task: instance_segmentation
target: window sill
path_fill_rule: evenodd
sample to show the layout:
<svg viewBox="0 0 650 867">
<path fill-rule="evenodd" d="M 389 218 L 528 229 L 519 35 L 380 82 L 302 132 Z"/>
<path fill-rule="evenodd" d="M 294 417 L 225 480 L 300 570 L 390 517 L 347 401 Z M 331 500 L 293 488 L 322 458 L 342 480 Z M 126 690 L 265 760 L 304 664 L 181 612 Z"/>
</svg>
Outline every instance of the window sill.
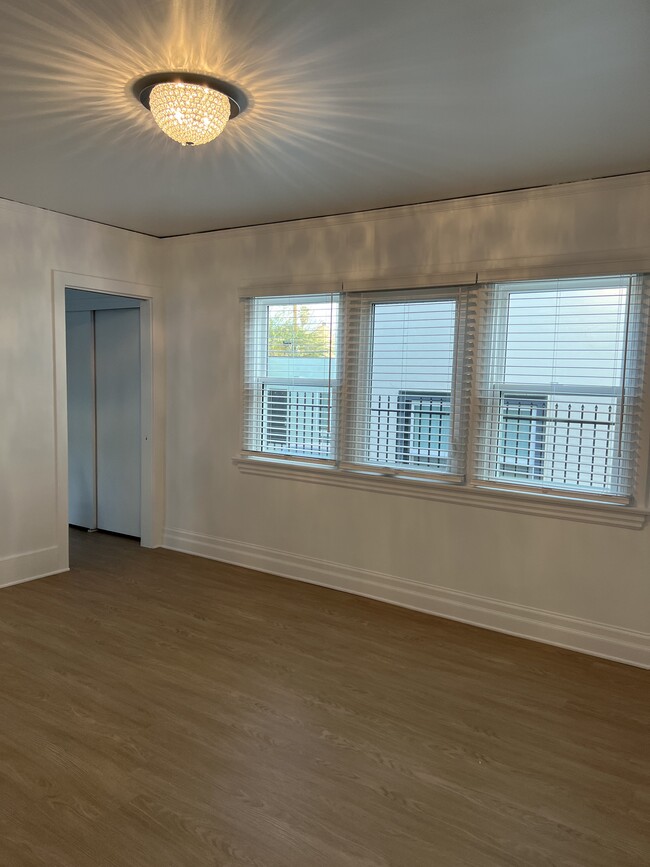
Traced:
<svg viewBox="0 0 650 867">
<path fill-rule="evenodd" d="M 331 467 L 259 457 L 237 457 L 232 460 L 242 473 L 272 478 L 293 480 L 444 502 L 461 505 L 492 509 L 631 529 L 643 529 L 648 513 L 644 510 L 628 506 L 535 494 L 471 487 L 461 487 L 443 482 L 423 481 Z"/>
</svg>

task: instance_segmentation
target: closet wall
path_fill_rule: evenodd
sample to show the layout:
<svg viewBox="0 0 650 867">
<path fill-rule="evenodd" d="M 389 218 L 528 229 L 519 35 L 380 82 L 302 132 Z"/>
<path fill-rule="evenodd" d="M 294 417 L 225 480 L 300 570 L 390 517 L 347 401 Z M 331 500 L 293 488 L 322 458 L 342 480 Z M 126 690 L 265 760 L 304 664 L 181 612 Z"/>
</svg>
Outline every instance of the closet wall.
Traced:
<svg viewBox="0 0 650 867">
<path fill-rule="evenodd" d="M 67 350 L 69 523 L 90 529 L 100 529 L 139 537 L 141 524 L 140 507 L 141 454 L 140 349 L 140 318 L 139 301 L 73 290 L 66 292 L 66 346 Z"/>
</svg>

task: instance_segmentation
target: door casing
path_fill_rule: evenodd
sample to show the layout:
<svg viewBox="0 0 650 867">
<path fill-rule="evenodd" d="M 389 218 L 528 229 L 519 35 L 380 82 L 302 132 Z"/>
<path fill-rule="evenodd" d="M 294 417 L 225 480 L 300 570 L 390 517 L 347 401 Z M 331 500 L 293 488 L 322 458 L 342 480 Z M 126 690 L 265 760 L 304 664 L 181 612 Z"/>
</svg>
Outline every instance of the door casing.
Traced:
<svg viewBox="0 0 650 867">
<path fill-rule="evenodd" d="M 141 420 L 141 546 L 150 548 L 159 547 L 162 543 L 164 512 L 164 409 L 161 398 L 164 373 L 162 305 L 155 287 L 104 278 L 73 274 L 68 272 L 52 271 L 54 343 L 55 448 L 56 452 L 56 530 L 60 570 L 69 569 L 68 530 L 68 459 L 65 288 L 136 298 L 140 301 Z"/>
</svg>

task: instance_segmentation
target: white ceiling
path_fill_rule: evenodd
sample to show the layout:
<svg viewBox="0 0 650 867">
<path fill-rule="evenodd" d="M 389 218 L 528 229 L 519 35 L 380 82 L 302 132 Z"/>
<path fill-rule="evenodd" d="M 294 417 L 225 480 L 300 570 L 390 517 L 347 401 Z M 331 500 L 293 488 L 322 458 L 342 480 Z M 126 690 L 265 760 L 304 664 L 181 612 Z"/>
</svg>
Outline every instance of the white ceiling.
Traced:
<svg viewBox="0 0 650 867">
<path fill-rule="evenodd" d="M 645 170 L 650 169 L 650 1 L 643 0 L 244 0 L 0 0 L 0 197 L 160 236 L 337 213 Z M 237 82 L 249 92 L 254 106 L 211 144 L 194 149 L 179 147 L 159 133 L 148 113 L 125 90 L 136 75 L 169 68 L 205 71 Z"/>
</svg>

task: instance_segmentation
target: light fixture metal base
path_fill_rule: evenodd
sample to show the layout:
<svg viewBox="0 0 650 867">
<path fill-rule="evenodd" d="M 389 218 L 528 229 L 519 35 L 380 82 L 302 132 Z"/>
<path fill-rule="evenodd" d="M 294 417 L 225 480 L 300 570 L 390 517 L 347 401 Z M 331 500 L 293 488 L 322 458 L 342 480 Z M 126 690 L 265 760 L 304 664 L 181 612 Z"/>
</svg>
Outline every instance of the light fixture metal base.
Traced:
<svg viewBox="0 0 650 867">
<path fill-rule="evenodd" d="M 172 82 L 201 85 L 223 93 L 228 99 L 230 103 L 230 116 L 231 120 L 245 111 L 248 106 L 248 98 L 243 90 L 232 83 L 207 74 L 180 71 L 174 72 L 167 71 L 147 74 L 136 79 L 130 83 L 129 87 L 133 95 L 146 109 L 150 110 L 149 98 L 152 90 L 157 84 Z"/>
</svg>

